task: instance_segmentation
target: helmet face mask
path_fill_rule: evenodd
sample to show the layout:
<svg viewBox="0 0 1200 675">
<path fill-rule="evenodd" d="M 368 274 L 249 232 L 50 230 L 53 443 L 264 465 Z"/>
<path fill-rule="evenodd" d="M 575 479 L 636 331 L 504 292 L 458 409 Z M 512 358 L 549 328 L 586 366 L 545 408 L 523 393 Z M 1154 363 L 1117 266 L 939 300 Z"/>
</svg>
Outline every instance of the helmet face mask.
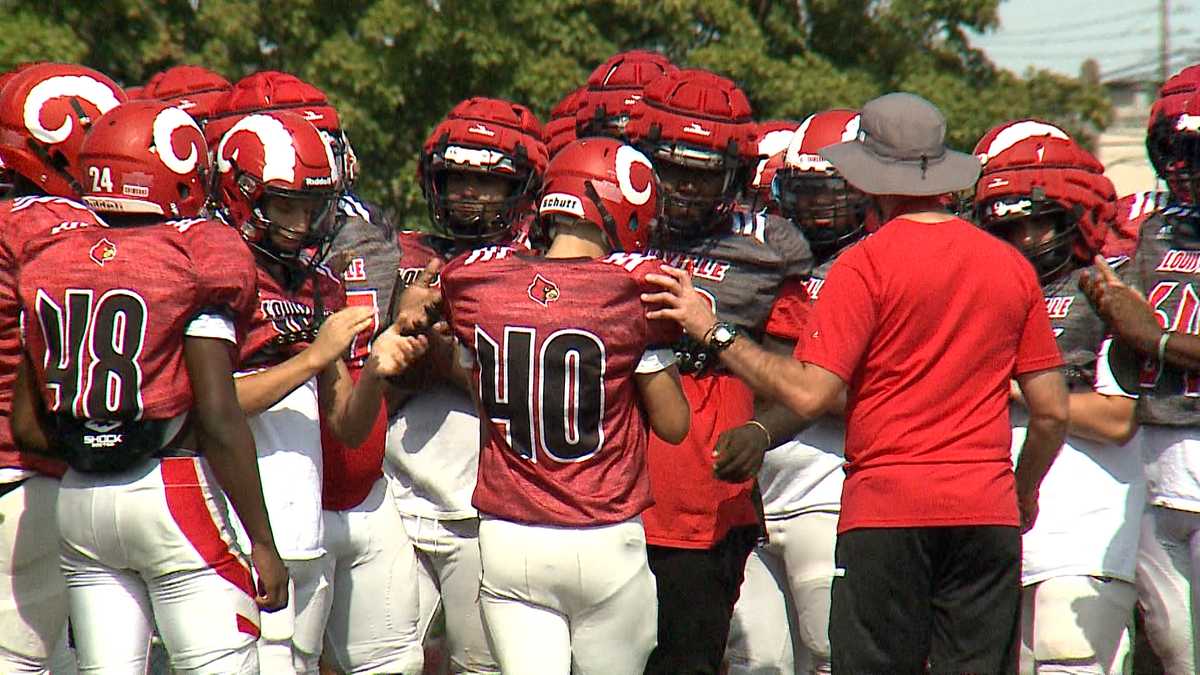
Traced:
<svg viewBox="0 0 1200 675">
<path fill-rule="evenodd" d="M 522 180 L 520 176 L 481 171 L 473 171 L 447 167 L 432 172 L 431 202 L 437 205 L 440 216 L 434 220 L 439 226 L 439 234 L 459 242 L 486 242 L 496 240 L 509 231 L 510 224 L 523 205 L 525 186 L 528 182 L 528 175 Z"/>
<path fill-rule="evenodd" d="M 814 172 L 783 168 L 776 173 L 771 185 L 773 199 L 778 205 L 779 211 L 803 232 L 814 252 L 820 257 L 826 259 L 865 234 L 870 198 L 850 185 L 847 181 L 835 172 Z"/>
<path fill-rule="evenodd" d="M 977 206 L 976 214 L 977 222 L 984 228 L 1018 248 L 1034 267 L 1043 284 L 1053 281 L 1072 268 L 1073 253 L 1079 234 L 1079 219 L 1072 209 L 1037 194 L 1021 197 L 1004 197 L 982 202 Z"/>
<path fill-rule="evenodd" d="M 745 165 L 737 159 L 712 151 L 679 144 L 659 144 L 651 146 L 650 156 L 661 183 L 663 210 L 661 234 L 669 239 L 689 240 L 710 234 L 726 221 L 738 194 Z"/>
</svg>

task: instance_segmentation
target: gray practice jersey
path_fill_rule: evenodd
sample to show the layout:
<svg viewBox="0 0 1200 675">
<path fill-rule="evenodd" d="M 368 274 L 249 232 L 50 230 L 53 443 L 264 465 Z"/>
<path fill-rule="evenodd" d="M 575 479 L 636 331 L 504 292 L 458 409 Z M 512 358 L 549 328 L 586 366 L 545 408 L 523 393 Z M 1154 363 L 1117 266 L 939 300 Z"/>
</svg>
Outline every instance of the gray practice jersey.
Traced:
<svg viewBox="0 0 1200 675">
<path fill-rule="evenodd" d="M 788 277 L 804 277 L 810 273 L 813 261 L 811 250 L 801 232 L 788 221 L 777 216 L 740 209 L 734 212 L 728 229 L 689 242 L 673 242 L 668 249 L 650 251 L 672 266 L 690 270 L 694 286 L 712 302 L 720 319 L 731 323 L 755 337 L 759 337 L 782 284 Z M 681 367 L 685 370 L 697 370 L 702 366 L 701 351 L 693 344 L 681 346 Z"/>
<path fill-rule="evenodd" d="M 376 310 L 376 323 L 354 339 L 347 360 L 358 365 L 364 363 L 369 351 L 370 343 L 379 328 L 390 324 L 390 317 L 386 316 L 395 284 L 398 265 L 401 254 L 392 225 L 383 213 L 351 193 L 346 193 L 339 201 L 337 214 L 339 229 L 332 246 L 330 257 L 344 255 L 346 265 L 342 275 L 346 291 L 348 306 L 368 306 Z"/>
<path fill-rule="evenodd" d="M 1097 356 L 1106 334 L 1105 326 L 1079 288 L 1078 279 L 1093 268 L 1088 267 L 1077 269 L 1059 279 L 1044 285 L 1045 300 L 1053 331 L 1065 363 L 1064 371 L 1069 389 L 1073 393 L 1092 392 L 1095 381 Z"/>
<path fill-rule="evenodd" d="M 1155 311 L 1161 326 L 1168 330 L 1196 334 L 1200 333 L 1200 213 L 1185 207 L 1171 206 L 1148 218 L 1142 228 L 1138 248 L 1133 259 L 1120 273 L 1127 283 L 1144 293 Z M 1121 387 L 1132 394 L 1139 394 L 1138 419 L 1143 425 L 1200 426 L 1200 373 L 1181 369 L 1168 364 L 1160 368 L 1155 357 L 1140 355 L 1124 344 L 1116 341 L 1109 357 L 1114 376 Z"/>
</svg>

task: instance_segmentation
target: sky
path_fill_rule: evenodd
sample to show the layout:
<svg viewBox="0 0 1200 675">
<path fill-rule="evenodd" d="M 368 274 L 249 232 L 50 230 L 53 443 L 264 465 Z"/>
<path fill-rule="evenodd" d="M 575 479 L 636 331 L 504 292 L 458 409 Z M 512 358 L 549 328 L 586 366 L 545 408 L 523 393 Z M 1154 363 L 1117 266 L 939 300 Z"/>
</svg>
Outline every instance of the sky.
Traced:
<svg viewBox="0 0 1200 675">
<path fill-rule="evenodd" d="M 1081 64 L 1090 56 L 1099 62 L 1102 78 L 1146 75 L 1150 80 L 1157 77 L 1159 46 L 1159 0 L 1006 0 L 1000 4 L 1000 26 L 993 32 L 972 36 L 974 44 L 984 50 L 996 64 L 1020 73 L 1032 66 L 1074 76 L 1078 75 Z M 1170 33 L 1169 48 L 1172 55 L 1170 70 L 1174 72 L 1191 63 L 1200 62 L 1200 0 L 1168 0 Z"/>
</svg>

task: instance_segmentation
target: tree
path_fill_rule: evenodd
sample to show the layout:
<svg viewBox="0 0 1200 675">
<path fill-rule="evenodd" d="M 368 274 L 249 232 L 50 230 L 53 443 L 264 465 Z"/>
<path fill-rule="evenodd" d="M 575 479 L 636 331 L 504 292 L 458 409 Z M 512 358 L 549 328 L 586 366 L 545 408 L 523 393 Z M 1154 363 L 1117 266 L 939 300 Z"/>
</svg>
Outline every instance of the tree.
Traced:
<svg viewBox="0 0 1200 675">
<path fill-rule="evenodd" d="M 630 48 L 658 49 L 680 65 L 709 68 L 735 79 L 747 92 L 760 118 L 797 118 L 834 106 L 854 107 L 891 89 L 912 91 L 933 100 L 947 115 L 951 145 L 968 150 L 989 127 L 1011 118 L 1032 115 L 1055 121 L 1085 139 L 1108 123 L 1109 104 L 1097 84 L 1035 71 L 1020 75 L 998 69 L 968 43 L 967 30 L 984 31 L 996 26 L 998 0 L 661 0 L 379 0 L 111 0 L 107 2 L 0 0 L 8 19 L 0 43 L 0 70 L 33 59 L 77 61 L 104 71 L 126 85 L 141 84 L 155 72 L 178 63 L 199 63 L 235 79 L 258 69 L 290 71 L 324 89 L 339 110 L 362 165 L 360 192 L 395 211 L 403 223 L 421 224 L 426 216 L 415 181 L 416 159 L 427 132 L 459 99 L 485 94 L 523 102 L 542 115 L 611 53 Z"/>
</svg>

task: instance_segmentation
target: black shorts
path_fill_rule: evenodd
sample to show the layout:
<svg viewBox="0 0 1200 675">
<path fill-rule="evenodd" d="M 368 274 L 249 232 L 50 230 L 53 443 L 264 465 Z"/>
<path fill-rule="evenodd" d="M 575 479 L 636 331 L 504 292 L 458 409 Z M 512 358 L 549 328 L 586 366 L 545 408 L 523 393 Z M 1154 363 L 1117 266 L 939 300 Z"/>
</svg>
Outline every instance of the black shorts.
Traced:
<svg viewBox="0 0 1200 675">
<path fill-rule="evenodd" d="M 1017 527 L 985 526 L 857 529 L 838 535 L 835 555 L 837 571 L 833 584 L 830 629 L 833 672 L 854 675 L 936 673 L 1008 674 L 1017 672 L 1019 647 L 1021 542 Z"/>
</svg>

